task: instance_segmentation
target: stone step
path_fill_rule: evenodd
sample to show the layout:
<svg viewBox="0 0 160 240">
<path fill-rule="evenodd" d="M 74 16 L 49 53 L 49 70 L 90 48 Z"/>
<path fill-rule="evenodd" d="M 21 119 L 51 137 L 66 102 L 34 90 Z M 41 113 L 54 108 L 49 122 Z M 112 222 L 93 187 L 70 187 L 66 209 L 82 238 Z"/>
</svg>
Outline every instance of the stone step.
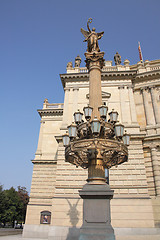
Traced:
<svg viewBox="0 0 160 240">
<path fill-rule="evenodd" d="M 160 240 L 160 235 L 131 235 L 133 236 L 129 235 L 124 235 L 122 236 L 118 235 L 120 236 L 116 236 L 116 240 Z"/>
</svg>

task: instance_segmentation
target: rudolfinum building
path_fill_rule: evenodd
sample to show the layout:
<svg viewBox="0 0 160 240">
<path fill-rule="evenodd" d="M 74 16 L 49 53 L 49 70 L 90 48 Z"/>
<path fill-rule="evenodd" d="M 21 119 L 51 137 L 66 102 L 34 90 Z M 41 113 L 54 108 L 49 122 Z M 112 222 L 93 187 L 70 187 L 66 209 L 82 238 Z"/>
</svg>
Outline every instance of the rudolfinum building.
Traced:
<svg viewBox="0 0 160 240">
<path fill-rule="evenodd" d="M 108 106 L 108 113 L 113 109 L 119 113 L 118 120 L 125 126 L 125 130 L 131 135 L 130 144 L 128 148 L 129 154 L 128 162 L 108 170 L 106 168 L 106 178 L 114 192 L 114 196 L 111 202 L 111 220 L 117 240 L 124 239 L 143 239 L 160 239 L 160 60 L 140 62 L 131 66 L 129 60 L 125 60 L 123 64 L 116 62 L 116 65 L 112 65 L 112 61 L 106 61 L 101 73 L 102 95 L 102 104 Z M 86 182 L 88 171 L 65 162 L 65 149 L 62 142 L 62 135 L 66 132 L 67 128 L 73 121 L 73 115 L 78 109 L 83 113 L 83 107 L 89 103 L 89 77 L 87 68 L 80 66 L 81 59 L 77 55 L 74 66 L 71 61 L 67 65 L 67 70 L 65 74 L 60 74 L 61 81 L 64 89 L 64 103 L 49 103 L 47 99 L 44 99 L 43 108 L 38 110 L 41 121 L 38 144 L 37 150 L 35 154 L 35 158 L 32 162 L 34 166 L 33 171 L 30 199 L 27 209 L 26 220 L 23 233 L 23 238 L 38 238 L 62 240 L 78 239 L 79 229 L 82 224 L 82 200 L 79 195 L 79 191 Z"/>
</svg>

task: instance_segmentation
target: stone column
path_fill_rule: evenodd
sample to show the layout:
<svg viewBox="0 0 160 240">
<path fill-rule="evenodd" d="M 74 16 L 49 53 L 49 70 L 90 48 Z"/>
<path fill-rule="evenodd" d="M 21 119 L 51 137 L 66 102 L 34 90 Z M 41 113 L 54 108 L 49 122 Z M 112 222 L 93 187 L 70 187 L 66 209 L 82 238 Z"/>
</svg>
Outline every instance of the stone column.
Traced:
<svg viewBox="0 0 160 240">
<path fill-rule="evenodd" d="M 67 128 L 68 124 L 68 115 L 69 117 L 68 111 L 69 97 L 69 93 L 70 89 L 68 88 L 63 89 L 65 90 L 65 96 L 64 103 L 63 116 L 63 120 L 61 128 Z"/>
<path fill-rule="evenodd" d="M 79 88 L 73 88 L 73 99 L 74 97 L 73 106 L 73 115 L 75 111 L 76 112 L 78 109 L 78 94 Z"/>
<path fill-rule="evenodd" d="M 85 53 L 86 61 L 86 67 L 88 68 L 89 72 L 89 104 L 93 109 L 91 121 L 92 120 L 96 117 L 100 120 L 100 116 L 98 108 L 102 105 L 102 100 L 101 79 L 101 69 L 102 69 L 104 65 L 104 61 L 103 56 L 104 56 L 104 52 L 87 52 Z M 91 153 L 88 169 L 88 181 L 94 181 L 98 180 L 104 182 L 105 180 L 105 172 L 103 164 L 102 157 L 99 151 L 96 154 L 95 151 L 91 151 L 90 155 Z"/>
<path fill-rule="evenodd" d="M 130 106 L 131 118 L 131 122 L 133 123 L 137 123 L 137 118 L 135 104 L 133 92 L 133 88 L 132 87 L 128 87 L 129 101 Z"/>
<path fill-rule="evenodd" d="M 145 112 L 146 122 L 147 125 L 154 125 L 153 120 L 152 122 L 152 118 L 151 116 L 152 110 L 149 105 L 148 100 L 148 94 L 146 86 L 145 88 L 141 88 L 142 95 L 143 99 L 144 108 Z"/>
<path fill-rule="evenodd" d="M 102 104 L 102 100 L 101 81 L 101 70 L 103 66 L 104 62 L 103 55 L 104 57 L 104 52 L 88 53 L 89 52 L 85 53 L 86 61 L 86 65 L 89 71 L 89 105 L 94 108 L 93 109 L 92 119 L 96 116 L 98 119 L 100 115 L 99 116 L 98 106 L 99 108 Z"/>
<path fill-rule="evenodd" d="M 119 86 L 121 87 L 117 87 L 119 88 L 120 100 L 121 114 L 121 121 L 122 123 L 126 123 L 127 122 L 126 119 L 127 118 L 125 110 L 126 105 L 125 102 L 125 95 L 124 97 L 125 86 Z"/>
<path fill-rule="evenodd" d="M 157 102 L 156 95 L 156 90 L 155 86 L 151 86 L 150 89 L 151 96 L 153 107 L 154 114 L 155 118 L 156 124 L 160 124 L 160 110 Z"/>
<path fill-rule="evenodd" d="M 40 128 L 39 137 L 37 150 L 35 154 L 35 160 L 40 160 L 42 155 L 42 146 L 43 136 L 43 132 L 45 121 L 41 120 L 41 124 Z"/>
<path fill-rule="evenodd" d="M 149 149 L 151 149 L 151 156 L 153 171 L 154 178 L 155 184 L 155 188 L 156 196 L 160 196 L 160 161 L 158 159 L 157 152 L 157 148 L 154 146 L 153 146 Z"/>
</svg>

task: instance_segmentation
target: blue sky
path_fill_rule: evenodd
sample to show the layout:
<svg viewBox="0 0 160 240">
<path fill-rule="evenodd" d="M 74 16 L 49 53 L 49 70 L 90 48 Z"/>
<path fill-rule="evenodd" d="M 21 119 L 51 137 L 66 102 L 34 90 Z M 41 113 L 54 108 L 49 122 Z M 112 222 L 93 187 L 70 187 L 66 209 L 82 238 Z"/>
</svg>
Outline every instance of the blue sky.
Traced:
<svg viewBox="0 0 160 240">
<path fill-rule="evenodd" d="M 83 37 L 80 31 L 81 26 L 85 29 L 88 18 L 92 17 L 93 21 L 91 27 L 95 27 L 98 32 L 104 31 L 104 35 L 99 44 L 101 50 L 105 52 L 105 60 L 112 60 L 117 50 L 120 54 L 123 62 L 127 57 L 133 65 L 139 61 L 138 48 L 138 41 L 140 41 L 144 60 L 154 60 L 160 58 L 160 32 L 159 30 L 160 18 L 159 12 L 160 8 L 160 0 L 98 0 L 61 0 L 57 1 L 51 0 L 0 0 L 0 80 L 1 84 L 0 93 L 1 112 L 0 125 L 0 182 L 6 190 L 12 186 L 17 187 L 18 185 L 25 186 L 29 192 L 30 188 L 32 173 L 32 164 L 30 160 L 34 158 L 34 154 L 36 150 L 38 139 L 40 123 L 40 118 L 36 110 L 42 107 L 44 99 L 48 98 L 49 102 L 63 102 L 64 94 L 59 75 L 61 73 L 65 73 L 66 67 L 68 61 L 73 61 L 78 54 L 82 57 L 82 62 L 81 66 L 84 66 L 84 53 L 87 47 Z"/>
</svg>

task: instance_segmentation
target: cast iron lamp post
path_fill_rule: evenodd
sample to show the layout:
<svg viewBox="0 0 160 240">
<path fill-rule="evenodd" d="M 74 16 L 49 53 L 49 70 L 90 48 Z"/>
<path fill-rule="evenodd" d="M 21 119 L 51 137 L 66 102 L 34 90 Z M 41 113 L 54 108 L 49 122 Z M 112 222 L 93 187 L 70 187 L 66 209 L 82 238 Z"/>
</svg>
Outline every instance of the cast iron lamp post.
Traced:
<svg viewBox="0 0 160 240">
<path fill-rule="evenodd" d="M 80 192 L 80 196 L 83 200 L 83 224 L 81 228 L 79 240 L 92 240 L 94 234 L 94 239 L 99 240 L 115 240 L 114 231 L 111 225 L 110 210 L 110 201 L 113 197 L 113 191 L 106 182 L 105 174 L 105 170 L 123 163 L 128 160 L 128 151 L 127 147 L 129 144 L 129 136 L 126 132 L 124 135 L 124 126 L 117 122 L 118 116 L 118 112 L 113 110 L 108 114 L 110 118 L 107 122 L 107 116 L 108 106 L 102 106 L 101 83 L 101 70 L 104 65 L 104 52 L 100 52 L 98 44 L 98 39 L 102 38 L 103 32 L 97 34 L 93 28 L 92 32 L 89 27 L 89 23 L 91 20 L 89 19 L 87 26 L 89 31 L 81 30 L 86 39 L 84 40 L 88 42 L 88 48 L 85 54 L 86 60 L 85 60 L 89 75 L 89 105 L 83 109 L 86 122 L 82 120 L 83 115 L 80 111 L 74 112 L 74 118 L 75 122 L 68 126 L 68 135 L 67 133 L 63 135 L 63 143 L 65 147 L 65 161 L 83 168 L 88 168 L 88 176 L 87 183 Z"/>
</svg>

